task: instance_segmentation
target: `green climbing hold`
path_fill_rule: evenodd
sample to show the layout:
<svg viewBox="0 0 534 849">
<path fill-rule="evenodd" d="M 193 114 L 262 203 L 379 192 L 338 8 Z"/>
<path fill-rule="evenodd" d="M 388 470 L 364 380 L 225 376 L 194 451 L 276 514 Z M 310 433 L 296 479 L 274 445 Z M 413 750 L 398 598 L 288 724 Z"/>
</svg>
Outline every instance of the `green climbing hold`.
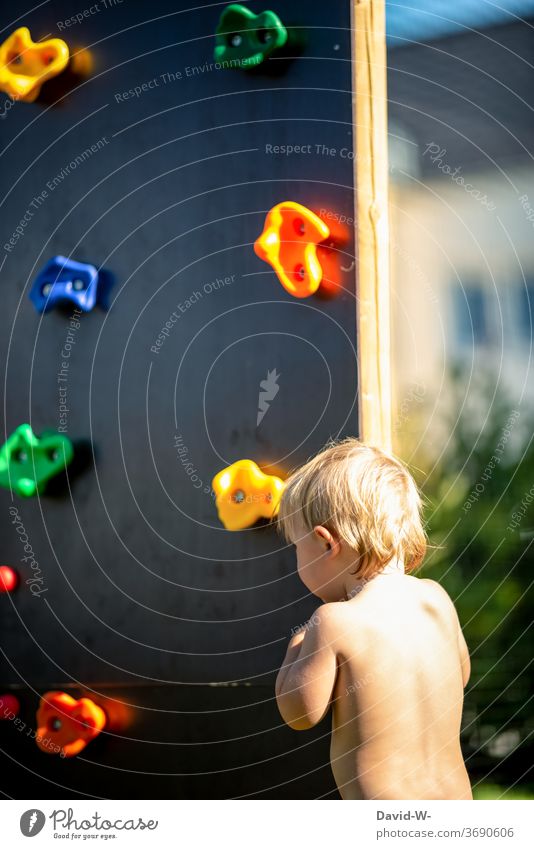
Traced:
<svg viewBox="0 0 534 849">
<path fill-rule="evenodd" d="M 29 424 L 22 424 L 17 428 L 0 449 L 0 487 L 12 490 L 22 497 L 29 497 L 43 493 L 48 481 L 63 471 L 73 458 L 74 450 L 71 441 L 65 436 L 55 431 L 47 431 L 39 438 L 35 436 Z"/>
<path fill-rule="evenodd" d="M 247 68 L 258 65 L 286 43 L 288 38 L 288 32 L 277 15 L 271 11 L 265 11 L 256 15 L 247 8 L 239 4 L 232 4 L 225 8 L 220 18 L 216 33 L 214 59 L 224 67 L 241 68 Z"/>
</svg>

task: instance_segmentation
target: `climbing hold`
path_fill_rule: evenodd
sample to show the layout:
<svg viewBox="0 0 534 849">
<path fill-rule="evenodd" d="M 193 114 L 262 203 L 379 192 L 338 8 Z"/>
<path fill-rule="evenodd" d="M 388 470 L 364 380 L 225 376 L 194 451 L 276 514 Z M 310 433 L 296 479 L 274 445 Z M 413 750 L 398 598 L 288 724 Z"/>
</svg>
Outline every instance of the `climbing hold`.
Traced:
<svg viewBox="0 0 534 849">
<path fill-rule="evenodd" d="M 300 298 L 308 297 L 317 291 L 323 278 L 323 271 L 317 256 L 317 245 L 328 238 L 330 231 L 325 222 L 314 213 L 299 203 L 288 201 L 279 204 L 272 208 L 267 215 L 263 231 L 254 244 L 254 249 L 257 255 L 272 266 L 285 289 L 294 296 Z"/>
<path fill-rule="evenodd" d="M 12 719 L 18 715 L 20 711 L 20 703 L 17 697 L 9 693 L 0 694 L 0 721 Z"/>
<path fill-rule="evenodd" d="M 244 459 L 236 462 L 220 472 L 213 478 L 212 487 L 216 497 L 216 505 L 220 520 L 227 530 L 235 531 L 244 529 L 254 525 L 260 518 L 271 519 L 278 513 L 280 499 L 284 488 L 284 482 L 278 477 L 263 473 L 254 461 Z"/>
<path fill-rule="evenodd" d="M 0 46 L 0 89 L 16 100 L 31 102 L 38 97 L 42 84 L 63 71 L 69 63 L 69 48 L 62 39 L 55 38 L 40 42 L 33 42 L 28 27 L 21 27 L 14 31 Z"/>
<path fill-rule="evenodd" d="M 9 593 L 14 591 L 18 584 L 18 576 L 17 572 L 7 565 L 0 565 L 0 593 Z"/>
<path fill-rule="evenodd" d="M 288 32 L 277 15 L 271 11 L 265 11 L 256 15 L 249 9 L 239 4 L 230 4 L 222 13 L 216 31 L 214 59 L 225 67 L 240 68 L 247 68 L 259 65 L 275 51 L 284 46 L 288 38 Z"/>
<path fill-rule="evenodd" d="M 51 754 L 59 754 L 65 757 L 71 757 L 80 753 L 105 727 L 107 719 L 104 710 L 87 697 L 76 700 L 65 692 L 57 691 L 52 691 L 44 694 L 41 698 L 37 716 L 37 730 L 36 741 L 39 748 L 44 752 Z"/>
<path fill-rule="evenodd" d="M 64 470 L 74 457 L 74 450 L 71 442 L 66 436 L 55 431 L 47 431 L 39 438 L 35 436 L 29 424 L 22 424 L 17 428 L 0 449 L 0 487 L 12 490 L 20 496 L 28 497 L 43 493 L 49 480 Z"/>
<path fill-rule="evenodd" d="M 47 311 L 60 302 L 71 302 L 81 310 L 88 313 L 96 304 L 102 300 L 100 290 L 101 276 L 94 265 L 75 261 L 59 255 L 50 259 L 39 273 L 35 280 L 29 295 L 37 311 L 41 313 Z"/>
</svg>

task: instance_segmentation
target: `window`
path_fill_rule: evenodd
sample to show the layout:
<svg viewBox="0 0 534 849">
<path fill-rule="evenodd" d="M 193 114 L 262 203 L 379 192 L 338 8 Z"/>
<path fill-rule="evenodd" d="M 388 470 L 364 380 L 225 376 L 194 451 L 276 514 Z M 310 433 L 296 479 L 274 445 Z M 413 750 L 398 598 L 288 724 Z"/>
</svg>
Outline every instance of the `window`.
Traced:
<svg viewBox="0 0 534 849">
<path fill-rule="evenodd" d="M 532 341 L 534 337 L 534 278 L 527 279 L 521 283 L 518 295 L 519 299 L 519 325 L 522 337 L 528 341 Z"/>
<path fill-rule="evenodd" d="M 486 290 L 481 285 L 472 283 L 461 283 L 454 288 L 454 298 L 453 311 L 455 336 L 458 344 L 463 347 L 475 345 L 486 345 L 489 340 Z"/>
</svg>

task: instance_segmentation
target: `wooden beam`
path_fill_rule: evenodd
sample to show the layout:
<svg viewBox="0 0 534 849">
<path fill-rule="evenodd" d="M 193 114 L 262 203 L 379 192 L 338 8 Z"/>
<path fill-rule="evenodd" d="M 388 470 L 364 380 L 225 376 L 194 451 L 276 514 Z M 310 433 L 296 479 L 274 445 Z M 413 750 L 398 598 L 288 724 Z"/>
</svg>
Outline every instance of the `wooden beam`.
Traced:
<svg viewBox="0 0 534 849">
<path fill-rule="evenodd" d="M 357 258 L 357 313 L 359 358 L 360 438 L 387 450 L 391 449 L 392 434 L 391 413 L 390 316 L 388 208 L 387 91 L 387 67 L 385 33 L 385 0 L 353 0 L 352 17 L 353 98 L 355 207 Z"/>
</svg>

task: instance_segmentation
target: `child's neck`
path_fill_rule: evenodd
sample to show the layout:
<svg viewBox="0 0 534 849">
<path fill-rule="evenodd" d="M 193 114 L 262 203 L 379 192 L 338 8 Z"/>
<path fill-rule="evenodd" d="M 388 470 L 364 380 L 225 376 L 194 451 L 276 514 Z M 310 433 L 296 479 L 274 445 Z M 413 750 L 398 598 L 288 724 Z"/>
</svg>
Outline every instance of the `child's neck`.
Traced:
<svg viewBox="0 0 534 849">
<path fill-rule="evenodd" d="M 404 563 L 398 559 L 393 559 L 369 578 L 359 578 L 347 572 L 344 583 L 345 587 L 346 599 L 349 600 L 360 593 L 367 585 L 379 578 L 391 575 L 405 575 Z"/>
</svg>

